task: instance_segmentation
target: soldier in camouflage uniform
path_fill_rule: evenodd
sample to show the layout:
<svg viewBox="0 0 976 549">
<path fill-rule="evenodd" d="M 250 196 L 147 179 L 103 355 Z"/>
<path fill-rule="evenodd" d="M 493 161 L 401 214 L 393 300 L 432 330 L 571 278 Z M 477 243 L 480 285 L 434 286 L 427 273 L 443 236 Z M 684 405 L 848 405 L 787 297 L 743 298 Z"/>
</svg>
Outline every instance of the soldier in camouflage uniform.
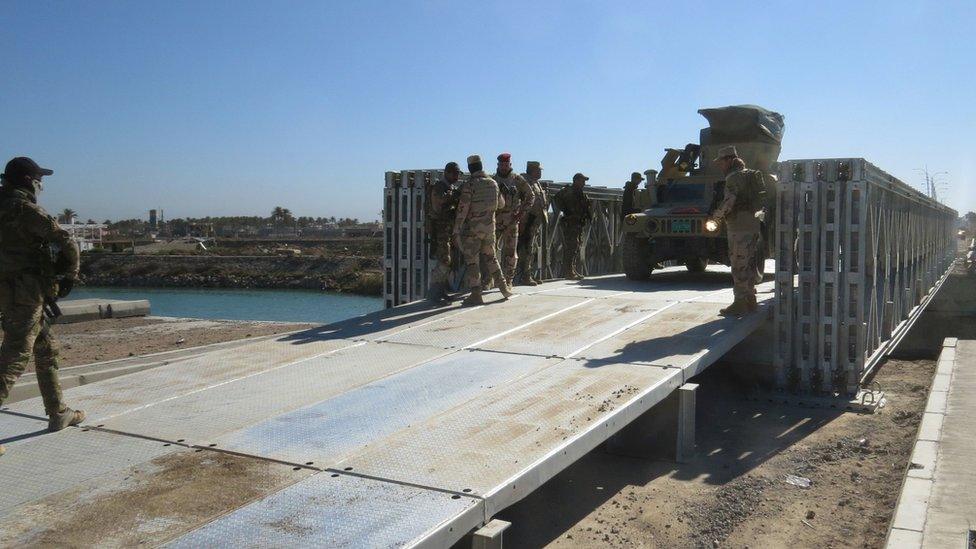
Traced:
<svg viewBox="0 0 976 549">
<path fill-rule="evenodd" d="M 724 315 L 737 316 L 757 310 L 756 289 L 758 247 L 760 240 L 760 220 L 757 216 L 757 211 L 761 209 L 762 174 L 755 170 L 747 169 L 744 163 L 738 156 L 734 146 L 727 146 L 720 149 L 717 157 L 713 161 L 718 163 L 726 177 L 726 181 L 723 201 L 712 215 L 715 222 L 725 222 L 726 226 L 733 280 L 734 301 L 730 306 L 719 311 Z"/>
<path fill-rule="evenodd" d="M 37 203 L 37 193 L 41 188 L 42 176 L 54 174 L 25 156 L 11 159 L 0 178 L 0 306 L 3 341 L 0 347 L 0 405 L 8 398 L 11 388 L 30 363 L 31 357 L 35 358 L 37 379 L 49 421 L 48 430 L 57 431 L 84 421 L 85 413 L 69 409 L 63 402 L 58 373 L 58 346 L 51 333 L 49 321 L 45 315 L 45 304 L 69 293 L 79 273 L 79 251 L 69 235 Z"/>
<path fill-rule="evenodd" d="M 428 188 L 426 220 L 430 248 L 429 258 L 436 263 L 431 273 L 429 292 L 429 300 L 440 303 L 449 301 L 447 292 L 448 286 L 448 277 L 451 271 L 452 238 L 459 190 L 457 185 L 460 177 L 459 165 L 455 162 L 449 162 L 444 169 L 443 178 Z"/>
<path fill-rule="evenodd" d="M 479 258 L 484 258 L 487 264 L 488 276 L 494 278 L 503 296 L 507 299 L 512 295 L 509 287 L 505 280 L 496 257 L 496 224 L 495 213 L 505 205 L 494 180 L 485 174 L 480 156 L 473 155 L 468 157 L 468 164 L 470 176 L 461 186 L 454 229 L 454 240 L 458 242 L 466 265 L 465 280 L 471 293 L 463 302 L 464 307 L 484 304 L 482 297 L 482 278 L 479 266 Z"/>
<path fill-rule="evenodd" d="M 539 181 L 542 175 L 542 164 L 537 161 L 528 161 L 526 167 L 525 179 L 534 196 L 532 203 L 520 222 L 518 237 L 518 266 L 516 270 L 520 278 L 521 283 L 525 285 L 534 286 L 541 282 L 535 276 L 536 267 L 535 263 L 538 255 L 538 228 L 547 220 L 548 198 L 547 193 Z"/>
<path fill-rule="evenodd" d="M 584 184 L 589 178 L 580 173 L 575 173 L 572 185 L 561 189 L 553 198 L 553 202 L 559 209 L 562 214 L 560 221 L 563 239 L 563 278 L 576 280 L 580 280 L 584 278 L 577 269 L 583 229 L 592 217 L 590 200 L 583 191 Z"/>
<path fill-rule="evenodd" d="M 532 205 L 534 200 L 534 191 L 523 177 L 512 169 L 510 153 L 502 153 L 497 157 L 498 167 L 493 177 L 504 200 L 504 205 L 498 212 L 496 216 L 496 236 L 500 250 L 500 264 L 507 284 L 511 286 L 515 272 L 518 258 L 517 253 L 519 224 L 521 220 Z"/>
</svg>

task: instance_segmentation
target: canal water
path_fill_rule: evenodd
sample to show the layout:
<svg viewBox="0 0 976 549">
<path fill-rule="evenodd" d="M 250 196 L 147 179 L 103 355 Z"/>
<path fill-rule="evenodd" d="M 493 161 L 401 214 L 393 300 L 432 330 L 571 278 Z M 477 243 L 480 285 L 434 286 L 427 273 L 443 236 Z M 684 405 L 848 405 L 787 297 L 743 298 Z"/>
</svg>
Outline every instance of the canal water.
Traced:
<svg viewBox="0 0 976 549">
<path fill-rule="evenodd" d="M 319 291 L 287 290 L 190 289 L 180 288 L 133 288 L 79 287 L 74 290 L 68 299 L 103 298 L 125 300 L 146 299 L 150 301 L 152 314 L 156 316 L 186 317 L 216 319 L 281 321 L 327 323 L 345 319 L 383 309 L 383 298 L 323 292 Z"/>
</svg>

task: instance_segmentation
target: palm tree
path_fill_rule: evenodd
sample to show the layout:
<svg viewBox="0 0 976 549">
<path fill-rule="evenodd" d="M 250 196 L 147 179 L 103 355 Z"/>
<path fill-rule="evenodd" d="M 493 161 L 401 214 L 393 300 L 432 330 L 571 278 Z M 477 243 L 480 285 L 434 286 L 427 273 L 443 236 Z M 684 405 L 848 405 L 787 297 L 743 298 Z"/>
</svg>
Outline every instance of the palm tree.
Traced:
<svg viewBox="0 0 976 549">
<path fill-rule="evenodd" d="M 69 208 L 65 208 L 60 215 L 62 219 L 65 224 L 69 224 L 73 222 L 73 220 L 77 215 L 75 211 Z"/>
</svg>

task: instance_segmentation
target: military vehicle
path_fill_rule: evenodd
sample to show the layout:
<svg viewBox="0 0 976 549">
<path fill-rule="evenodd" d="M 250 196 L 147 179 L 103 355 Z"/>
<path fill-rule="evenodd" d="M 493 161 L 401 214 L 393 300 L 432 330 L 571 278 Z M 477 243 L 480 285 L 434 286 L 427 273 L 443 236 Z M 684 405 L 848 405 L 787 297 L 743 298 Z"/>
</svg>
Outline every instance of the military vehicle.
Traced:
<svg viewBox="0 0 976 549">
<path fill-rule="evenodd" d="M 771 252 L 776 188 L 775 167 L 780 151 L 784 127 L 782 115 L 754 105 L 741 105 L 698 110 L 710 125 L 700 131 L 699 144 L 688 144 L 682 149 L 665 149 L 660 171 L 646 170 L 646 188 L 625 187 L 623 202 L 623 267 L 628 278 L 634 280 L 648 279 L 656 265 L 668 261 L 679 261 L 691 272 L 701 272 L 711 263 L 729 264 L 728 244 L 724 225 L 710 221 L 710 214 L 721 204 L 724 194 L 724 175 L 711 161 L 722 146 L 734 145 L 747 167 L 763 172 L 766 187 L 765 206 L 766 214 L 758 260 L 760 267 Z"/>
</svg>

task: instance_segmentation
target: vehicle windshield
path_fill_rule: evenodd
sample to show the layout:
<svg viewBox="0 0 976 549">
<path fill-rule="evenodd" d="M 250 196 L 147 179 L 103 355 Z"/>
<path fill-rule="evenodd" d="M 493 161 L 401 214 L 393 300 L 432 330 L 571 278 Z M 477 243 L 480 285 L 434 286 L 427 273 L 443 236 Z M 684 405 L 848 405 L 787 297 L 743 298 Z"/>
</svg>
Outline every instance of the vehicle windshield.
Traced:
<svg viewBox="0 0 976 549">
<path fill-rule="evenodd" d="M 659 187 L 658 203 L 675 203 L 700 202 L 705 200 L 705 183 L 672 183 Z"/>
</svg>

